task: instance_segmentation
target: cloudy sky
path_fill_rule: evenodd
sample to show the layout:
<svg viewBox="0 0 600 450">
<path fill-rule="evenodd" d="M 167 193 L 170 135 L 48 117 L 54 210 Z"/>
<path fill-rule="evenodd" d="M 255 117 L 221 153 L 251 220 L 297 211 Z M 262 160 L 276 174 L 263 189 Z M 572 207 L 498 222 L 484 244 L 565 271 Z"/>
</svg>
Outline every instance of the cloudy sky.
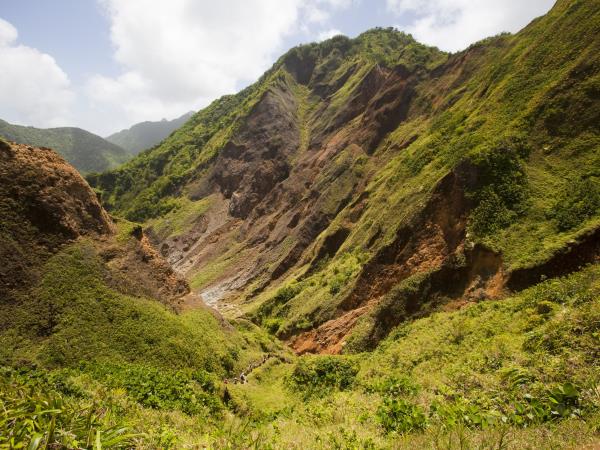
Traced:
<svg viewBox="0 0 600 450">
<path fill-rule="evenodd" d="M 457 51 L 482 38 L 504 31 L 516 32 L 535 17 L 547 13 L 555 0 L 139 0 L 0 0 L 0 118 L 13 123 L 43 127 L 70 125 L 84 128 L 104 136 L 141 121 L 176 117 L 190 110 L 197 110 L 221 95 L 234 92 L 253 82 L 287 49 L 300 43 L 322 40 L 337 34 L 345 34 L 352 37 L 373 26 L 393 26 L 410 33 L 420 41 L 448 51 Z"/>
</svg>

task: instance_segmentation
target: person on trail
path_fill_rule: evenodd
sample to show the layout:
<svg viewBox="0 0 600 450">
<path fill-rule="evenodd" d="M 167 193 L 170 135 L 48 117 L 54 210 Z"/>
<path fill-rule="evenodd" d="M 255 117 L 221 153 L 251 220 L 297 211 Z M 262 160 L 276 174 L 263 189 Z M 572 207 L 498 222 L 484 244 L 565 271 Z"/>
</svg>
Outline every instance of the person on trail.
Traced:
<svg viewBox="0 0 600 450">
<path fill-rule="evenodd" d="M 231 401 L 231 393 L 230 395 L 227 385 L 224 390 L 223 397 L 223 401 L 226 405 L 227 404 Z"/>
<path fill-rule="evenodd" d="M 247 383 L 247 379 L 246 375 L 242 373 L 240 376 L 240 380 L 241 384 L 245 384 Z"/>
</svg>

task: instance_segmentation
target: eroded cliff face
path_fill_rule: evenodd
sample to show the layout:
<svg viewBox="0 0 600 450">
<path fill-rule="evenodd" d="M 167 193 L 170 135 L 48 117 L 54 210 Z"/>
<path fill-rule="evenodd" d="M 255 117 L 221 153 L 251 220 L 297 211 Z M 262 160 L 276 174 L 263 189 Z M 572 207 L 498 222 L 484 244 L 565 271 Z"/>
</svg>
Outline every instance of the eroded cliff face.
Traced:
<svg viewBox="0 0 600 450">
<path fill-rule="evenodd" d="M 46 256 L 68 242 L 85 235 L 105 235 L 111 233 L 113 229 L 112 221 L 101 206 L 95 194 L 75 169 L 51 149 L 0 142 L 0 202 L 2 222 L 0 245 L 0 296 L 7 296 L 10 291 L 27 285 L 35 279 L 36 267 Z"/>
<path fill-rule="evenodd" d="M 259 294 L 298 267 L 309 266 L 308 273 L 337 254 L 369 203 L 368 184 L 390 157 L 386 152 L 374 153 L 383 139 L 405 121 L 414 120 L 439 103 L 436 97 L 425 98 L 417 93 L 416 86 L 429 83 L 428 95 L 444 96 L 449 89 L 447 85 L 461 74 L 477 55 L 475 50 L 474 55 L 449 62 L 437 69 L 435 76 L 421 69 L 410 70 L 402 64 L 391 69 L 380 65 L 351 66 L 336 79 L 327 80 L 307 68 L 312 64 L 294 59 L 285 62 L 291 71 L 279 77 L 257 103 L 239 129 L 219 153 L 210 169 L 192 184 L 191 198 L 212 197 L 212 208 L 194 220 L 194 226 L 188 232 L 165 239 L 155 238 L 163 254 L 185 275 L 190 277 L 207 270 L 225 254 L 226 267 L 218 277 L 199 289 L 211 304 L 242 294 L 249 299 Z M 475 183 L 476 174 L 461 173 L 441 179 L 428 205 L 413 222 L 398 230 L 396 241 L 380 249 L 361 273 L 355 290 L 343 300 L 334 316 L 348 316 L 342 320 L 346 332 L 394 285 L 413 274 L 439 268 L 463 249 L 469 206 L 464 183 Z M 399 142 L 386 142 L 400 151 L 416 139 L 418 135 L 411 135 Z M 318 237 L 337 218 L 346 223 L 318 241 Z M 378 231 L 369 238 L 370 247 L 377 248 Z M 339 98 L 342 87 L 347 89 L 343 101 Z M 296 69 L 300 64 L 304 69 L 300 75 Z"/>
<path fill-rule="evenodd" d="M 41 274 L 44 262 L 53 254 L 70 244 L 82 239 L 90 240 L 107 264 L 106 279 L 118 290 L 135 295 L 152 297 L 169 304 L 176 304 L 178 299 L 189 292 L 189 286 L 154 249 L 140 227 L 133 228 L 125 240 L 117 236 L 117 226 L 101 205 L 95 193 L 77 171 L 53 150 L 0 141 L 0 210 L 2 214 L 0 233 L 0 298 L 5 302 L 9 302 L 36 285 Z"/>
<path fill-rule="evenodd" d="M 403 66 L 390 69 L 375 63 L 355 64 L 341 71 L 337 78 L 331 78 L 344 60 L 332 65 L 326 71 L 317 71 L 313 63 L 294 53 L 283 62 L 288 71 L 281 73 L 258 101 L 232 137 L 219 152 L 210 168 L 190 184 L 190 197 L 194 200 L 210 196 L 212 205 L 208 211 L 194 220 L 193 228 L 183 234 L 155 239 L 164 255 L 183 273 L 191 278 L 235 246 L 237 255 L 230 254 L 231 263 L 215 283 L 207 287 L 207 296 L 211 298 L 216 285 L 220 295 L 252 286 L 251 294 L 255 295 L 302 262 L 306 251 L 357 193 L 364 189 L 371 174 L 365 173 L 365 163 L 388 132 L 395 128 L 407 117 L 417 81 L 425 76 L 420 70 L 410 70 Z M 349 91 L 342 100 L 339 90 L 344 87 Z M 338 248 L 344 240 L 338 237 Z"/>
<path fill-rule="evenodd" d="M 291 50 L 256 84 L 237 95 L 221 99 L 197 115 L 165 144 L 114 173 L 104 174 L 95 181 L 115 210 L 144 220 L 149 235 L 162 254 L 206 302 L 236 314 L 248 314 L 300 352 L 338 353 L 352 340 L 357 349 L 372 348 L 398 323 L 443 307 L 450 308 L 503 295 L 598 260 L 596 211 L 565 231 L 558 231 L 553 213 L 561 204 L 547 201 L 567 187 L 565 181 L 597 176 L 580 168 L 598 163 L 589 127 L 559 127 L 551 105 L 559 100 L 588 105 L 582 124 L 597 118 L 598 42 L 583 28 L 568 38 L 573 45 L 556 44 L 550 37 L 567 29 L 583 14 L 599 14 L 583 1 L 565 1 L 518 34 L 493 37 L 452 56 L 424 46 L 395 30 L 374 30 L 354 40 L 340 38 Z M 532 62 L 541 58 L 548 62 L 542 74 Z"/>
</svg>

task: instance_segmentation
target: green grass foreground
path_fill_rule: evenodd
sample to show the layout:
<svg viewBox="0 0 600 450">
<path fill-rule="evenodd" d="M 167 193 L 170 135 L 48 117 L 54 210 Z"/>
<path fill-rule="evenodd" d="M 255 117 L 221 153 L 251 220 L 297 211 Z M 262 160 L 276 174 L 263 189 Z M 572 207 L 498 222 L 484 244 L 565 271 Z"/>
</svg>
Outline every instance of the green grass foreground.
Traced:
<svg viewBox="0 0 600 450">
<path fill-rule="evenodd" d="M 591 266 L 569 277 L 546 281 L 511 298 L 472 304 L 455 311 L 440 312 L 399 326 L 374 352 L 347 356 L 305 356 L 284 362 L 274 357 L 250 374 L 248 384 L 223 384 L 223 377 L 240 369 L 240 364 L 199 358 L 191 365 L 193 349 L 207 345 L 206 335 L 212 332 L 211 341 L 218 342 L 219 328 L 204 319 L 204 329 L 177 343 L 168 338 L 168 325 L 151 321 L 154 314 L 170 315 L 172 323 L 182 327 L 198 319 L 195 313 L 178 315 L 149 307 L 134 331 L 136 339 L 155 339 L 154 348 L 168 347 L 170 356 L 167 360 L 157 351 L 142 359 L 136 357 L 142 350 L 131 343 L 119 348 L 119 319 L 113 322 L 114 332 L 101 327 L 97 313 L 94 321 L 71 323 L 81 332 L 97 334 L 85 342 L 115 340 L 111 345 L 88 348 L 80 362 L 74 356 L 66 368 L 55 368 L 48 349 L 58 346 L 56 339 L 37 341 L 38 362 L 14 363 L 0 370 L 0 445 L 6 448 L 42 448 L 51 442 L 69 448 L 203 448 L 463 448 L 571 448 L 600 440 L 600 266 Z M 241 323 L 228 339 L 232 354 L 250 347 L 266 349 L 269 340 L 256 329 Z M 3 343 L 16 338 L 11 330 L 0 334 Z M 103 302 L 96 291 L 92 302 Z M 67 259 L 73 250 L 59 256 Z"/>
</svg>

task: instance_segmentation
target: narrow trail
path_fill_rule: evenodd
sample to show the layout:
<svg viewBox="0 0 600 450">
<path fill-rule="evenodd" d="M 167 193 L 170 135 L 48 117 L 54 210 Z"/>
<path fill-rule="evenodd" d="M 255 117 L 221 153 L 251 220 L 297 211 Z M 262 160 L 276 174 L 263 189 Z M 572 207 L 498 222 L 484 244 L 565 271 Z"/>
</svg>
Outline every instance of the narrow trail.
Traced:
<svg viewBox="0 0 600 450">
<path fill-rule="evenodd" d="M 231 378 L 229 379 L 225 379 L 225 384 L 246 384 L 248 381 L 248 376 L 254 371 L 262 366 L 272 358 L 278 359 L 285 364 L 291 362 L 281 355 L 277 355 L 270 353 L 266 354 L 259 360 L 251 362 L 244 371 L 242 371 L 238 377 Z"/>
</svg>

